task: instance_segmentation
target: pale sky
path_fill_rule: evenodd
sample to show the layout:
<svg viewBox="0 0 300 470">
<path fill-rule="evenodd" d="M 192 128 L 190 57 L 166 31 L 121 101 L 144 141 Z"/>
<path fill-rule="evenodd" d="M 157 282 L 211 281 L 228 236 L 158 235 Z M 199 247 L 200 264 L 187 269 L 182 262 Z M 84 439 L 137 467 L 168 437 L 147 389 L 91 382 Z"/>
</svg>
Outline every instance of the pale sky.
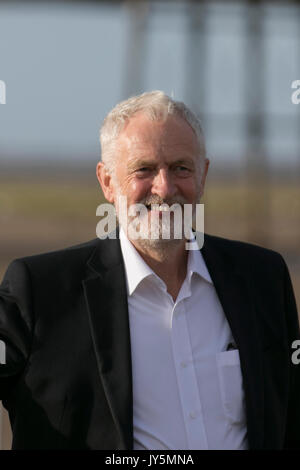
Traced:
<svg viewBox="0 0 300 470">
<path fill-rule="evenodd" d="M 7 89 L 7 103 L 0 106 L 0 162 L 3 158 L 68 160 L 79 159 L 95 160 L 99 154 L 98 129 L 106 113 L 119 101 L 126 98 L 126 69 L 128 58 L 129 16 L 124 6 L 112 7 L 85 4 L 24 4 L 0 4 L 0 79 L 5 81 Z M 205 92 L 205 99 L 198 107 L 209 119 L 204 122 L 208 151 L 218 163 L 228 160 L 242 164 L 246 147 L 246 131 L 244 115 L 247 108 L 245 82 L 248 71 L 248 61 L 245 30 L 247 16 L 240 5 L 226 7 L 210 5 L 206 21 L 205 62 L 199 61 L 201 81 L 199 85 Z M 264 110 L 268 118 L 266 128 L 266 147 L 270 160 L 276 163 L 282 156 L 291 163 L 299 159 L 300 149 L 299 139 L 300 107 L 291 103 L 291 82 L 300 78 L 300 41 L 299 12 L 285 8 L 266 8 L 263 72 L 264 76 Z M 191 102 L 187 66 L 192 59 L 188 41 L 188 21 L 182 6 L 171 8 L 167 11 L 158 7 L 150 13 L 142 66 L 143 88 L 135 91 L 160 89 L 180 100 L 187 100 L 192 109 L 195 103 Z M 258 86 L 254 72 L 253 87 Z"/>
</svg>

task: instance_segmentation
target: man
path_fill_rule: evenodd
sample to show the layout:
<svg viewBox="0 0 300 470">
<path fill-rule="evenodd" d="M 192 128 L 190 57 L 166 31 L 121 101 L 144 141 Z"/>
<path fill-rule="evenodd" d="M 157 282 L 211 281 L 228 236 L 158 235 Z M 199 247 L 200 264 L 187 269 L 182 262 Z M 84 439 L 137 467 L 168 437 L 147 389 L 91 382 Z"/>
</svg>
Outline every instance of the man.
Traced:
<svg viewBox="0 0 300 470">
<path fill-rule="evenodd" d="M 0 337 L 6 344 L 6 364 L 1 365 L 0 389 L 2 402 L 9 412 L 13 433 L 13 448 L 150 449 L 251 449 L 299 447 L 299 371 L 291 359 L 293 341 L 300 337 L 295 301 L 287 268 L 280 254 L 251 245 L 206 235 L 202 250 L 186 250 L 186 237 L 175 237 L 175 218 L 170 214 L 170 236 L 164 239 L 162 218 L 167 206 L 190 204 L 194 210 L 203 193 L 209 162 L 205 155 L 204 139 L 198 120 L 186 106 L 171 99 L 161 92 L 150 92 L 118 104 L 108 115 L 101 129 L 102 160 L 97 167 L 97 175 L 106 198 L 115 205 L 121 227 L 116 238 L 99 239 L 61 251 L 15 260 L 8 269 L 0 290 Z M 129 225 L 124 222 L 135 204 L 143 204 L 147 210 L 140 219 L 140 237 L 133 237 L 128 227 L 137 217 L 128 217 Z M 157 237 L 149 236 L 149 227 L 154 219 Z M 127 197 L 125 214 L 119 203 L 121 197 Z"/>
</svg>

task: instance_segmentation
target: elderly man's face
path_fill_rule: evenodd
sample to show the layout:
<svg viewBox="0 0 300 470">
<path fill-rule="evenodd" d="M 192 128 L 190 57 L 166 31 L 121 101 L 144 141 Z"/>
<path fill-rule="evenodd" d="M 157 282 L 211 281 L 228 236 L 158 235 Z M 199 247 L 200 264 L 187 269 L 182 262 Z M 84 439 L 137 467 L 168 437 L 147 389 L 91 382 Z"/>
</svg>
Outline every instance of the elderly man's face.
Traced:
<svg viewBox="0 0 300 470">
<path fill-rule="evenodd" d="M 145 113 L 140 113 L 131 118 L 118 137 L 116 151 L 115 178 L 109 181 L 109 201 L 115 203 L 118 211 L 118 196 L 122 195 L 127 197 L 127 206 L 142 202 L 147 206 L 152 203 L 160 204 L 165 203 L 171 205 L 175 203 L 184 204 L 196 204 L 203 192 L 204 184 L 209 162 L 205 161 L 205 170 L 199 171 L 199 146 L 197 138 L 191 127 L 182 118 L 175 116 L 168 116 L 165 121 L 151 121 Z"/>
</svg>

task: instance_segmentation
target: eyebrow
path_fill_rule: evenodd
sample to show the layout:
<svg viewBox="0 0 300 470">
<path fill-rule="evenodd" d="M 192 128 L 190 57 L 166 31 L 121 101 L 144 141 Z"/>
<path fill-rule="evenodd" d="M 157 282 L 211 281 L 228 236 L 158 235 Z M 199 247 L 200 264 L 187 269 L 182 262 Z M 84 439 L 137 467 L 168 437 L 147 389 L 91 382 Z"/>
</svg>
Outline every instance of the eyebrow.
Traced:
<svg viewBox="0 0 300 470">
<path fill-rule="evenodd" d="M 130 169 L 135 169 L 138 167 L 154 167 L 158 163 L 151 160 L 141 159 L 143 160 L 132 160 L 134 161 L 128 163 L 127 167 L 130 171 Z M 194 161 L 189 159 L 182 158 L 175 161 L 169 163 L 170 166 L 178 165 L 183 164 L 195 167 L 195 163 Z"/>
<path fill-rule="evenodd" d="M 186 165 L 191 164 L 193 167 L 195 162 L 193 160 L 187 159 L 182 158 L 182 159 L 177 160 L 173 162 L 172 161 L 172 165 L 177 165 L 184 164 Z"/>
<path fill-rule="evenodd" d="M 144 159 L 146 160 L 133 160 L 133 161 L 128 163 L 127 168 L 130 169 L 134 169 L 138 167 L 140 167 L 151 166 L 151 167 L 155 166 L 156 163 L 152 161 L 148 160 Z"/>
</svg>

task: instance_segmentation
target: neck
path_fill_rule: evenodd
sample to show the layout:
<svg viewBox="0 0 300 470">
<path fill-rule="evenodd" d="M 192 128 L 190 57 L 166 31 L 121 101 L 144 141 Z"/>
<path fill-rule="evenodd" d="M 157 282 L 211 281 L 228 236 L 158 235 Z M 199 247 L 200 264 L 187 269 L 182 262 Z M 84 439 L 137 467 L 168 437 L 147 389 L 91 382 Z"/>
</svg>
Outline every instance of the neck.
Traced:
<svg viewBox="0 0 300 470">
<path fill-rule="evenodd" d="M 169 243 L 154 247 L 145 244 L 140 240 L 131 241 L 139 253 L 144 260 L 150 267 L 165 283 L 168 291 L 175 301 L 176 299 L 182 284 L 186 276 L 187 266 L 188 252 L 185 248 L 185 240 L 178 241 L 177 239 L 175 244 L 171 242 Z"/>
</svg>

